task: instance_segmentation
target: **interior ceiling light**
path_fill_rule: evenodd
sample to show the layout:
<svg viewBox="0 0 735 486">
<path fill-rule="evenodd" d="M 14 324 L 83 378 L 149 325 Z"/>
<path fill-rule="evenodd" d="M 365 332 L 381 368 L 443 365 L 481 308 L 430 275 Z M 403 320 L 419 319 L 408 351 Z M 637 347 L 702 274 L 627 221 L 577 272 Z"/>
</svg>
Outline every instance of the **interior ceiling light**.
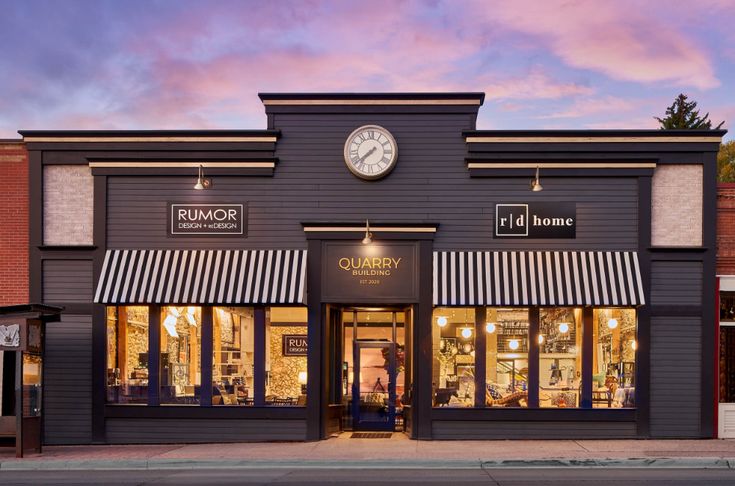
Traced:
<svg viewBox="0 0 735 486">
<path fill-rule="evenodd" d="M 567 333 L 569 330 L 569 324 L 565 323 L 560 323 L 559 326 L 559 331 L 562 333 Z"/>
<path fill-rule="evenodd" d="M 616 319 L 612 318 L 610 319 L 609 319 L 607 324 L 610 329 L 614 329 L 618 327 L 618 322 Z"/>
<path fill-rule="evenodd" d="M 486 325 L 486 331 L 491 334 L 495 332 L 496 331 L 496 327 L 495 323 L 489 322 Z"/>
<path fill-rule="evenodd" d="M 370 231 L 369 222 L 366 218 L 366 222 L 365 235 L 362 241 L 362 244 L 367 245 L 371 243 L 372 243 L 372 234 Z"/>
<path fill-rule="evenodd" d="M 463 328 L 461 331 L 461 336 L 466 339 L 467 339 L 471 338 L 472 334 L 472 329 L 470 328 Z"/>
<path fill-rule="evenodd" d="M 448 321 L 447 317 L 443 316 L 439 316 L 437 319 L 437 325 L 442 328 L 446 326 L 448 322 Z"/>
<path fill-rule="evenodd" d="M 543 187 L 540 182 L 540 166 L 537 165 L 535 176 L 535 178 L 531 180 L 530 185 L 531 190 L 534 192 L 538 192 L 543 190 Z"/>
<path fill-rule="evenodd" d="M 511 350 L 517 350 L 519 347 L 519 341 L 516 339 L 511 339 L 508 345 Z"/>
</svg>

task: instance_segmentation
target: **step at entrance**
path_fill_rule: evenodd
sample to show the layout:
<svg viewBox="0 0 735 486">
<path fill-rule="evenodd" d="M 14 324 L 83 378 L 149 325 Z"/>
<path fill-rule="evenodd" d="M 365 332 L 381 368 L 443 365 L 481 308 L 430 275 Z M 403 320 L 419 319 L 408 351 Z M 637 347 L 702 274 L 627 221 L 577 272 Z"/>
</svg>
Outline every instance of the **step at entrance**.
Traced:
<svg viewBox="0 0 735 486">
<path fill-rule="evenodd" d="M 392 433 L 388 432 L 355 432 L 349 437 L 355 439 L 389 439 L 392 437 Z"/>
</svg>

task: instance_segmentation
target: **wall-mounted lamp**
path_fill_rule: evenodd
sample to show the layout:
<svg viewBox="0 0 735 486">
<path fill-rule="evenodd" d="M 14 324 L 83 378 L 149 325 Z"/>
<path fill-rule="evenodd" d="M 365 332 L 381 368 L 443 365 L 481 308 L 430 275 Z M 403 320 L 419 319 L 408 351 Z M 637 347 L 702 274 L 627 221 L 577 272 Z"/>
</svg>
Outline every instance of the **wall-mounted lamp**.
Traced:
<svg viewBox="0 0 735 486">
<path fill-rule="evenodd" d="M 544 343 L 544 336 L 541 334 L 539 334 L 538 337 L 538 344 L 540 345 Z"/>
<path fill-rule="evenodd" d="M 366 219 L 366 222 L 365 235 L 362 241 L 362 244 L 367 245 L 371 243 L 372 243 L 372 234 L 370 231 L 369 224 L 369 220 Z"/>
<path fill-rule="evenodd" d="M 486 325 L 486 332 L 490 334 L 494 333 L 496 331 L 496 327 L 495 323 L 489 322 Z"/>
<path fill-rule="evenodd" d="M 203 167 L 200 163 L 198 171 L 198 176 L 196 184 L 194 186 L 194 190 L 202 190 L 207 189 L 211 187 L 211 179 L 205 178 L 203 172 Z"/>
<path fill-rule="evenodd" d="M 533 192 L 538 192 L 543 190 L 543 187 L 540 182 L 540 166 L 537 166 L 535 176 L 535 178 L 530 181 L 530 187 Z"/>
</svg>

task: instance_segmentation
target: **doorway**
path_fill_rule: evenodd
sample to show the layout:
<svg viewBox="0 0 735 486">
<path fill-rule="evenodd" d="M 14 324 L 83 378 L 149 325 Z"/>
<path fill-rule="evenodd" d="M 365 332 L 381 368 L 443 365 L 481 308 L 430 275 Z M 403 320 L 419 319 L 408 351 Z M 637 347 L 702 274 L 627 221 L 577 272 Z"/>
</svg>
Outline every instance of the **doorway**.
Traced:
<svg viewBox="0 0 735 486">
<path fill-rule="evenodd" d="M 410 367 L 406 367 L 410 361 L 408 344 L 411 326 L 411 310 L 406 308 L 382 308 L 343 308 L 339 310 L 341 357 L 337 377 L 340 383 L 340 399 L 342 406 L 342 426 L 343 430 L 366 431 L 405 431 L 407 411 L 410 406 Z"/>
</svg>

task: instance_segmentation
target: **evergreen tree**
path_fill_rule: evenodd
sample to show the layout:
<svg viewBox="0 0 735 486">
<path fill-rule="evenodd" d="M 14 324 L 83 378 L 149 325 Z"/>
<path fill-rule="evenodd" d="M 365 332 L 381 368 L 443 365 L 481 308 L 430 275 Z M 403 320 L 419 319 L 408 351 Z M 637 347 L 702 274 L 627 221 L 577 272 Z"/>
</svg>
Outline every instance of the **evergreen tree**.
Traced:
<svg viewBox="0 0 735 486">
<path fill-rule="evenodd" d="M 722 144 L 718 153 L 717 158 L 718 182 L 735 182 L 735 139 Z"/>
<path fill-rule="evenodd" d="M 713 129 L 711 120 L 709 120 L 709 112 L 701 118 L 697 109 L 697 101 L 687 101 L 688 97 L 684 94 L 680 94 L 666 110 L 664 118 L 654 117 L 660 124 L 662 129 Z M 724 123 L 724 121 L 718 124 L 714 129 L 720 129 Z"/>
</svg>

